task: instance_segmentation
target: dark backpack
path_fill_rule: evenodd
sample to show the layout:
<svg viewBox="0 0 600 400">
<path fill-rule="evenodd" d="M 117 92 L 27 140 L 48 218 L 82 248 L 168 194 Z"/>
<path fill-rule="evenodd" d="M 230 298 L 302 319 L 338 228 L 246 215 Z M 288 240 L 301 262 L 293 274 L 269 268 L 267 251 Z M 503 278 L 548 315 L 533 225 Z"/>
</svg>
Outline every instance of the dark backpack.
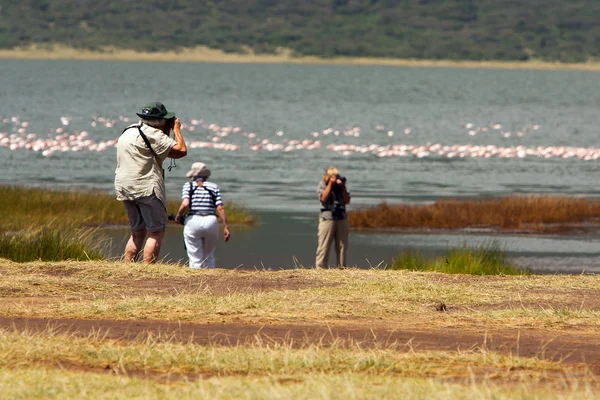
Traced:
<svg viewBox="0 0 600 400">
<path fill-rule="evenodd" d="M 190 211 L 192 207 L 192 201 L 193 195 L 197 188 L 201 187 L 202 188 L 208 192 L 211 197 L 213 204 L 216 210 L 216 205 L 217 197 L 215 193 L 209 189 L 204 186 L 204 185 L 200 186 L 196 184 L 194 186 L 194 182 L 190 182 L 189 196 L 190 202 Z"/>
</svg>

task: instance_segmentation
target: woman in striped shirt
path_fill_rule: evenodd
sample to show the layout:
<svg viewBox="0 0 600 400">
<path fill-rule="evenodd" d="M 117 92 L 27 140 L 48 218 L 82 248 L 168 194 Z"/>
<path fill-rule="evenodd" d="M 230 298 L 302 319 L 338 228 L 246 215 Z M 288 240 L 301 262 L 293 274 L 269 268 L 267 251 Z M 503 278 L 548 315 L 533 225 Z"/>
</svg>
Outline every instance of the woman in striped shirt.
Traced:
<svg viewBox="0 0 600 400">
<path fill-rule="evenodd" d="M 224 226 L 224 241 L 228 241 L 230 237 L 225 210 L 218 186 L 214 183 L 207 181 L 211 173 L 204 163 L 193 163 L 191 170 L 185 175 L 192 180 L 184 184 L 182 192 L 182 202 L 176 216 L 175 222 L 181 223 L 183 216 L 187 214 L 184 225 L 184 239 L 189 260 L 189 266 L 194 269 L 203 267 L 214 268 L 215 264 L 214 254 L 217 244 L 219 232 L 216 211 L 218 211 Z"/>
</svg>

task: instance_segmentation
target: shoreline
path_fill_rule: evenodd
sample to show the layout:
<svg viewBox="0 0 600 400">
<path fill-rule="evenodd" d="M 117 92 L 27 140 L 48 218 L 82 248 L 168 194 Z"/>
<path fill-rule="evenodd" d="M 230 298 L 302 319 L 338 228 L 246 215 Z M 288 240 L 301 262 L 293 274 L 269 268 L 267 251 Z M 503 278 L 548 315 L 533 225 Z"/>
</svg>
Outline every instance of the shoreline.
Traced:
<svg viewBox="0 0 600 400">
<path fill-rule="evenodd" d="M 291 50 L 281 50 L 278 54 L 230 53 L 204 47 L 189 48 L 176 51 L 154 53 L 110 48 L 106 48 L 99 51 L 81 50 L 58 45 L 42 47 L 34 46 L 25 48 L 5 49 L 0 50 L 0 59 L 47 60 L 119 61 L 181 62 L 210 63 L 268 64 L 338 65 L 359 66 L 431 67 L 436 68 L 476 68 L 499 69 L 600 71 L 600 62 L 575 63 L 571 64 L 556 62 L 530 61 L 525 62 L 511 61 L 473 61 L 427 60 L 384 58 L 349 57 L 326 58 L 311 56 L 293 57 Z"/>
<path fill-rule="evenodd" d="M 460 228 L 429 228 L 397 227 L 359 227 L 349 226 L 350 232 L 381 234 L 408 234 L 431 235 L 455 235 L 472 236 L 483 235 L 506 236 L 550 236 L 557 235 L 582 236 L 594 234 L 600 232 L 600 225 L 591 223 L 583 223 L 575 222 L 571 223 L 567 223 L 551 226 L 543 230 L 539 230 L 523 228 L 500 228 L 492 226 L 467 226 Z"/>
</svg>

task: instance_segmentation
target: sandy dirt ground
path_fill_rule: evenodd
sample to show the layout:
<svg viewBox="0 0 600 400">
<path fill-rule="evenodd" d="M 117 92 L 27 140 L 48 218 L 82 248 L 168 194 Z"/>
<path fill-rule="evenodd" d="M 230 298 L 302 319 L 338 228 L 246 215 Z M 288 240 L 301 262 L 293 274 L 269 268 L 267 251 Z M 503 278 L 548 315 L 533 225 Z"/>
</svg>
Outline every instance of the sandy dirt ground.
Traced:
<svg viewBox="0 0 600 400">
<path fill-rule="evenodd" d="M 354 65 L 373 65 L 425 67 L 481 68 L 524 69 L 560 70 L 588 70 L 595 71 L 600 70 L 600 62 L 568 63 L 533 61 L 522 62 L 518 61 L 464 61 L 379 58 L 341 57 L 323 58 L 311 56 L 294 57 L 292 50 L 282 48 L 275 54 L 255 54 L 249 48 L 247 53 L 226 53 L 222 51 L 202 46 L 180 49 L 176 51 L 151 53 L 107 47 L 99 51 L 95 51 L 76 49 L 57 44 L 8 49 L 0 49 L 0 59 L 60 59 L 83 60 L 123 61 L 184 62 L 239 63 L 276 63 L 299 64 Z"/>
</svg>

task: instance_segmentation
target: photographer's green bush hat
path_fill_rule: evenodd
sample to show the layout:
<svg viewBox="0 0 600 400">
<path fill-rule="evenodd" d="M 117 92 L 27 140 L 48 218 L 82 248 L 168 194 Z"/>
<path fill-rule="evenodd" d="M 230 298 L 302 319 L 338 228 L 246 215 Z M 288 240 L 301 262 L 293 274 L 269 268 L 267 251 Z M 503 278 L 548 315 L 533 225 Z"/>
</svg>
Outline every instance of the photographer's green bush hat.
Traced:
<svg viewBox="0 0 600 400">
<path fill-rule="evenodd" d="M 154 102 L 148 104 L 143 107 L 141 113 L 136 113 L 140 118 L 149 119 L 170 119 L 175 117 L 175 112 L 168 112 L 166 108 L 162 103 L 158 102 Z"/>
</svg>

